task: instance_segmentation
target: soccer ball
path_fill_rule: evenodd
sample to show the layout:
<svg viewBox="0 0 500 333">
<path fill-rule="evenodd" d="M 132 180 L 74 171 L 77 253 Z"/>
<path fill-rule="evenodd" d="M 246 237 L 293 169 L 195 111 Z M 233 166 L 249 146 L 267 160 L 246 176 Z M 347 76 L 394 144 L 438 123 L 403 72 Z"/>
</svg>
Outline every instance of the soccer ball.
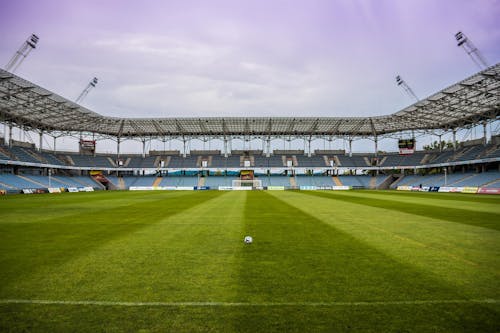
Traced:
<svg viewBox="0 0 500 333">
<path fill-rule="evenodd" d="M 251 244 L 253 242 L 253 238 L 250 236 L 245 236 L 244 241 L 244 243 L 249 244 Z"/>
</svg>

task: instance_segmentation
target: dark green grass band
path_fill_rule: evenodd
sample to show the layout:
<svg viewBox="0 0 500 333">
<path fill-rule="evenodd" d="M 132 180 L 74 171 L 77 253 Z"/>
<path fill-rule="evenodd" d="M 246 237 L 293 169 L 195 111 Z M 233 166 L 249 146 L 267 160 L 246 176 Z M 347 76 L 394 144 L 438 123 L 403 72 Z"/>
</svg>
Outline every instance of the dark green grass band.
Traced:
<svg viewBox="0 0 500 333">
<path fill-rule="evenodd" d="M 114 301 L 96 301 L 84 300 L 80 301 L 62 300 L 48 300 L 0 299 L 0 305 L 5 304 L 53 305 L 72 305 L 95 306 L 114 306 L 137 307 L 183 307 L 187 306 L 198 307 L 209 307 L 213 306 L 232 307 L 280 307 L 284 306 L 299 307 L 314 307 L 349 306 L 368 306 L 417 305 L 442 304 L 465 304 L 469 303 L 486 304 L 499 304 L 500 300 L 492 299 L 468 299 L 446 300 L 405 300 L 381 301 L 327 302 L 260 302 L 256 303 L 240 302 L 191 302 L 187 301 L 183 302 L 136 302 Z"/>
</svg>

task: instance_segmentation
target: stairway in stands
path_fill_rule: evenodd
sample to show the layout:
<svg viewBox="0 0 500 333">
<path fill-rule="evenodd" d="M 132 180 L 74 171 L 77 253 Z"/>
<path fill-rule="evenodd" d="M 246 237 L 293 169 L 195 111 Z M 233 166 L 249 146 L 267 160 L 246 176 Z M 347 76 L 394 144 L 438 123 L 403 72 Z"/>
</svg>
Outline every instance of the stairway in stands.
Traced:
<svg viewBox="0 0 500 333">
<path fill-rule="evenodd" d="M 160 184 L 163 178 L 160 176 L 156 178 L 153 184 L 153 187 L 158 187 Z"/>
<path fill-rule="evenodd" d="M 107 157 L 107 159 L 112 166 L 113 167 L 117 167 L 116 163 L 115 162 L 111 157 Z"/>
<path fill-rule="evenodd" d="M 466 175 L 466 176 L 455 181 L 451 183 L 447 184 L 444 185 L 448 186 L 453 186 L 454 183 L 457 183 L 462 182 L 469 179 L 476 177 L 477 174 L 473 173 L 473 174 Z"/>
<path fill-rule="evenodd" d="M 19 188 L 13 187 L 15 186 L 8 185 L 4 183 L 0 182 L 0 187 L 3 187 L 5 189 L 17 190 Z"/>
<path fill-rule="evenodd" d="M 19 175 L 16 176 L 24 180 L 38 185 L 42 187 L 42 188 L 46 188 L 46 185 L 29 178 L 19 174 Z"/>
<path fill-rule="evenodd" d="M 380 162 L 379 161 L 378 166 L 382 166 L 385 162 L 387 160 L 388 156 L 384 156 Z"/>
<path fill-rule="evenodd" d="M 124 180 L 123 177 L 119 177 L 118 180 L 119 183 L 118 186 L 120 189 L 124 190 L 126 189 L 126 185 Z"/>
<path fill-rule="evenodd" d="M 340 180 L 337 176 L 333 176 L 332 178 L 336 186 L 343 186 L 342 182 Z"/>
<path fill-rule="evenodd" d="M 74 166 L 75 164 L 75 163 L 71 156 L 67 155 L 62 156 L 64 157 L 64 163 L 65 161 L 67 165 Z"/>
<path fill-rule="evenodd" d="M 25 153 L 31 156 L 37 160 L 42 163 L 48 163 L 46 159 L 43 156 L 38 154 L 30 149 L 27 149 L 21 148 Z"/>
<path fill-rule="evenodd" d="M 200 187 L 201 187 L 205 186 L 206 178 L 204 177 L 199 177 L 197 186 Z"/>
</svg>

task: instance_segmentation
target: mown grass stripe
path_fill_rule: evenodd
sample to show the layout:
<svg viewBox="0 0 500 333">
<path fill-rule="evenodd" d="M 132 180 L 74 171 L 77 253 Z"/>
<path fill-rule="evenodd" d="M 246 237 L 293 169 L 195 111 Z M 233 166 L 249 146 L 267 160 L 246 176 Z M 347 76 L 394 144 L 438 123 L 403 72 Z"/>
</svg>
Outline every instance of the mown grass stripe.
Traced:
<svg viewBox="0 0 500 333">
<path fill-rule="evenodd" d="M 388 294 L 390 298 L 426 298 L 431 299 L 450 298 L 463 298 L 461 291 L 448 286 L 444 282 L 412 265 L 398 261 L 382 251 L 335 226 L 325 222 L 313 214 L 304 211 L 289 203 L 285 197 L 286 192 L 272 194 L 268 193 L 249 192 L 245 212 L 245 228 L 248 234 L 254 236 L 254 243 L 244 248 L 239 255 L 239 292 L 236 299 L 251 302 L 328 301 L 332 299 L 340 301 L 355 301 L 365 298 L 385 300 Z M 274 221 L 288 222 L 275 225 Z"/>
<path fill-rule="evenodd" d="M 187 205 L 191 199 L 190 208 L 183 210 L 174 209 L 183 205 L 178 202 L 165 203 L 155 208 L 166 217 L 146 224 L 130 233 L 123 234 L 90 250 L 83 253 L 57 267 L 48 267 L 23 277 L 10 285 L 8 290 L 0 294 L 0 298 L 63 298 L 69 294 L 78 299 L 93 299 L 97 298 L 112 299 L 127 295 L 128 299 L 144 298 L 151 301 L 165 300 L 178 301 L 187 298 L 195 301 L 209 299 L 232 300 L 231 291 L 236 284 L 233 280 L 233 262 L 236 250 L 242 245 L 242 216 L 246 197 L 244 193 L 215 192 L 199 192 L 196 196 L 184 199 Z M 209 200 L 202 200 L 206 197 L 214 197 Z M 45 276 L 50 276 L 50 280 L 46 281 Z M 193 225 L 192 222 L 205 222 Z M 219 298 L 223 294 L 228 298 Z M 225 214 L 221 216 L 221 209 Z"/>
<path fill-rule="evenodd" d="M 458 202 L 470 202 L 491 203 L 493 204 L 500 203 L 500 197 L 493 195 L 465 194 L 463 193 L 423 192 L 397 191 L 391 190 L 364 190 L 356 192 L 363 193 L 375 193 L 380 196 L 417 198 L 430 198 L 433 200 L 444 200 Z"/>
<path fill-rule="evenodd" d="M 0 266 L 2 270 L 0 277 L 0 292 L 4 291 L 12 283 L 17 284 L 21 277 L 25 278 L 36 274 L 38 270 L 46 271 L 52 267 L 60 267 L 67 262 L 74 260 L 115 239 L 120 238 L 138 231 L 184 211 L 223 195 L 219 192 L 205 192 L 189 196 L 157 197 L 153 201 L 141 202 L 132 201 L 129 205 L 115 207 L 111 205 L 107 206 L 105 210 L 89 212 L 82 210 L 69 217 L 55 216 L 51 221 L 59 224 L 41 223 L 0 224 L 0 232 L 3 238 L 0 244 Z M 110 197 L 117 194 L 109 193 Z M 75 220 L 78 224 L 72 224 Z"/>
<path fill-rule="evenodd" d="M 313 191 L 303 191 L 304 194 L 343 201 L 361 205 L 397 211 L 410 214 L 428 217 L 432 219 L 438 219 L 440 220 L 471 225 L 500 231 L 500 213 L 480 212 L 457 208 L 441 208 L 434 205 L 430 205 L 419 203 L 413 203 L 403 204 L 399 201 L 379 198 L 370 198 L 342 193 L 323 192 Z"/>
<path fill-rule="evenodd" d="M 466 304 L 470 303 L 483 304 L 499 304 L 500 300 L 494 299 L 461 299 L 439 300 L 405 300 L 383 301 L 361 301 L 347 302 L 343 301 L 337 302 L 326 302 L 322 301 L 316 302 L 213 302 L 209 301 L 203 302 L 190 301 L 180 302 L 141 302 L 113 301 L 82 300 L 78 301 L 74 300 L 45 300 L 37 299 L 33 300 L 23 299 L 0 299 L 0 304 L 23 304 L 46 305 L 56 305 L 111 306 L 140 307 L 182 307 L 186 306 L 201 307 L 211 307 L 215 306 L 230 307 L 270 307 L 293 306 L 305 307 L 338 306 L 373 306 L 396 305 L 417 305 L 440 304 Z"/>
<path fill-rule="evenodd" d="M 500 271 L 498 267 L 498 232 L 485 228 L 478 228 L 470 225 L 430 219 L 424 216 L 414 216 L 395 210 L 376 209 L 369 206 L 363 206 L 329 197 L 320 197 L 298 192 L 289 191 L 279 193 L 273 191 L 273 195 L 335 228 L 339 229 L 381 251 L 387 255 L 402 263 L 414 266 L 427 272 L 426 276 L 433 276 L 458 291 L 463 298 L 481 298 L 491 295 L 500 296 L 498 291 Z"/>
<path fill-rule="evenodd" d="M 159 201 L 175 199 L 181 197 L 189 197 L 189 193 L 180 191 L 170 192 L 156 192 L 146 193 L 124 192 L 119 194 L 107 192 L 100 192 L 96 194 L 97 199 L 89 196 L 78 196 L 72 197 L 73 193 L 50 196 L 46 196 L 45 200 L 27 201 L 0 201 L 0 224 L 11 223 L 41 223 L 50 222 L 57 218 L 64 223 L 73 222 L 72 216 L 81 214 L 83 212 L 91 217 L 91 214 L 106 214 L 106 211 L 112 209 L 127 209 L 132 206 L 143 205 Z M 88 219 L 84 222 L 88 223 L 93 219 Z M 60 201 L 64 196 L 66 201 Z M 29 205 L 29 209 L 25 208 Z"/>
<path fill-rule="evenodd" d="M 460 201 L 442 200 L 440 194 L 436 196 L 431 193 L 424 193 L 419 196 L 406 196 L 390 195 L 382 195 L 376 191 L 350 191 L 343 194 L 351 196 L 361 197 L 369 199 L 373 198 L 384 199 L 400 202 L 402 205 L 406 204 L 410 205 L 417 204 L 422 204 L 429 205 L 446 209 L 450 208 L 452 209 L 459 208 L 465 210 L 498 214 L 500 214 L 500 200 L 493 202 L 482 202 L 481 197 L 475 196 L 476 200 L 472 201 Z M 343 195 L 337 192 L 336 195 Z"/>
</svg>

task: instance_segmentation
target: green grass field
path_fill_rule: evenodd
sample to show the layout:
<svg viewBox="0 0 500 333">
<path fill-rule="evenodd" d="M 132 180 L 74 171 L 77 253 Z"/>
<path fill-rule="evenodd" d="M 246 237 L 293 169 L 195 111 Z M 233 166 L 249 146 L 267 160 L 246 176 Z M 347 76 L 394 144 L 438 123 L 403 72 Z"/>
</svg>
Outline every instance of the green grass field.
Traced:
<svg viewBox="0 0 500 333">
<path fill-rule="evenodd" d="M 284 332 L 500 332 L 500 197 L 457 194 L 357 191 L 339 192 L 271 191 L 265 192 L 174 191 L 170 192 L 112 192 L 0 197 L 0 331 L 61 332 Z M 243 243 L 244 235 L 253 235 L 254 243 L 248 246 Z"/>
</svg>

